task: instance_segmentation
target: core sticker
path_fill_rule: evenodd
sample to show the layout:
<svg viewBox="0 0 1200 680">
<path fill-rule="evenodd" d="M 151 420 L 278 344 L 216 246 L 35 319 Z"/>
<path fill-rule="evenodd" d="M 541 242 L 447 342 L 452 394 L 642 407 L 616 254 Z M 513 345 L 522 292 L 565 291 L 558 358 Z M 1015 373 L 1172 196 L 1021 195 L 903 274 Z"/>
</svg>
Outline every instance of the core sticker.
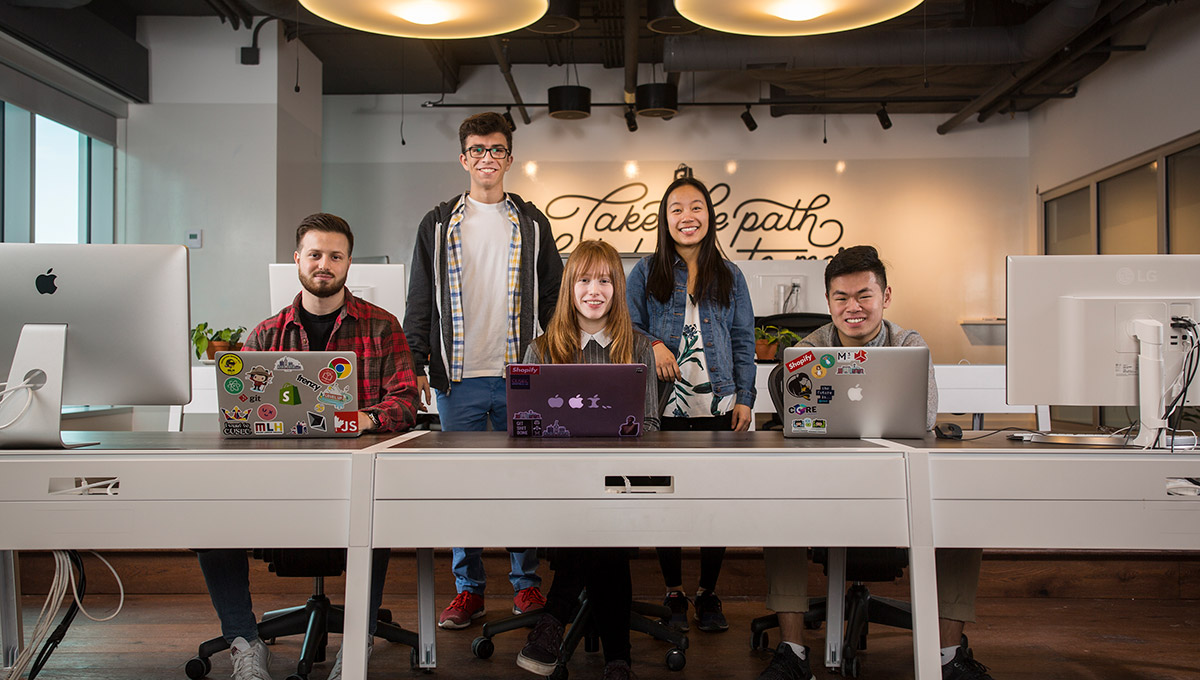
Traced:
<svg viewBox="0 0 1200 680">
<path fill-rule="evenodd" d="M 352 363 L 344 357 L 337 357 L 330 362 L 329 367 L 334 370 L 338 379 L 346 379 L 352 374 Z"/>
<path fill-rule="evenodd" d="M 232 376 L 237 375 L 243 368 L 243 361 L 240 356 L 233 354 L 227 354 L 222 356 L 219 362 L 219 368 L 224 374 Z"/>
</svg>

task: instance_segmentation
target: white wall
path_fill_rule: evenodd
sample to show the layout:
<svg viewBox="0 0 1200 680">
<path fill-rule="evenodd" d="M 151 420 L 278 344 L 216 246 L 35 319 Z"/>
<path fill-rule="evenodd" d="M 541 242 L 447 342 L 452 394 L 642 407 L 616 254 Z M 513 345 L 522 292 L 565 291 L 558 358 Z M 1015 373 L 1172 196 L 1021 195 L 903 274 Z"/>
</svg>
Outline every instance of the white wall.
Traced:
<svg viewBox="0 0 1200 680">
<path fill-rule="evenodd" d="M 187 230 L 203 230 L 203 248 L 190 250 L 192 323 L 206 321 L 212 326 L 252 326 L 268 315 L 266 264 L 277 259 L 280 240 L 294 245 L 295 211 L 307 214 L 320 208 L 320 65 L 306 49 L 301 48 L 301 94 L 294 93 L 295 42 L 283 48 L 290 67 L 281 61 L 278 22 L 267 23 L 260 34 L 261 62 L 257 67 L 239 64 L 239 48 L 250 45 L 250 30 L 234 31 L 214 17 L 145 17 L 139 21 L 139 39 L 150 51 L 151 104 L 131 105 L 129 119 L 123 127 L 118 183 L 120 188 L 118 227 L 125 242 L 183 243 Z"/>
<path fill-rule="evenodd" d="M 863 242 L 876 244 L 890 263 L 895 302 L 889 318 L 919 330 L 932 342 L 936 362 L 952 363 L 964 358 L 982 363 L 1003 361 L 1002 348 L 971 345 L 958 325 L 959 319 L 1004 315 L 1004 255 L 1033 252 L 1027 226 L 1033 198 L 1028 189 L 1028 129 L 1024 117 L 966 124 L 952 135 L 938 136 L 934 128 L 948 116 L 893 115 L 894 128 L 883 132 L 874 116 L 831 116 L 828 120 L 828 143 L 824 143 L 821 116 L 770 117 L 764 106 L 753 111 L 760 127 L 752 134 L 741 125 L 739 108 L 688 108 L 670 121 L 639 119 L 639 132 L 627 132 L 620 108 L 596 108 L 584 122 L 549 119 L 544 108 L 531 109 L 532 125 L 519 124 L 513 139 L 515 162 L 505 186 L 544 208 L 563 240 L 602 237 L 629 252 L 643 236 L 642 253 L 653 249 L 653 230 L 621 235 L 596 229 L 606 211 L 618 224 L 632 210 L 639 225 L 651 217 L 676 165 L 685 160 L 709 185 L 728 184 L 720 209 L 729 223 L 721 238 L 732 258 L 747 257 L 738 251 L 762 235 L 764 247 L 793 251 L 782 256 L 827 257 L 841 247 Z M 345 216 L 356 230 L 357 254 L 386 254 L 401 262 L 409 262 L 417 223 L 434 204 L 466 189 L 468 179 L 458 163 L 457 124 L 476 109 L 420 107 L 430 96 L 331 96 L 324 99 L 324 209 Z M 823 193 L 831 201 L 815 215 L 842 223 L 844 237 L 831 247 L 813 246 L 808 229 L 743 233 L 729 246 L 747 211 L 783 211 L 762 200 L 737 210 L 739 202 L 756 199 L 803 206 Z M 464 69 L 463 86 L 446 102 L 501 102 L 511 100 L 497 68 Z M 513 74 L 526 101 L 545 102 L 547 87 L 563 83 L 563 68 L 517 66 Z M 580 76 L 597 103 L 621 101 L 622 71 L 580 66 Z M 737 91 L 721 80 L 697 80 L 695 88 L 699 100 L 751 100 L 758 93 Z M 621 205 L 607 205 L 588 218 L 596 199 L 617 190 Z M 691 76 L 685 76 L 680 91 L 685 102 L 692 96 Z M 402 107 L 406 145 L 399 142 Z M 529 161 L 537 163 L 536 175 L 525 172 Z"/>
</svg>

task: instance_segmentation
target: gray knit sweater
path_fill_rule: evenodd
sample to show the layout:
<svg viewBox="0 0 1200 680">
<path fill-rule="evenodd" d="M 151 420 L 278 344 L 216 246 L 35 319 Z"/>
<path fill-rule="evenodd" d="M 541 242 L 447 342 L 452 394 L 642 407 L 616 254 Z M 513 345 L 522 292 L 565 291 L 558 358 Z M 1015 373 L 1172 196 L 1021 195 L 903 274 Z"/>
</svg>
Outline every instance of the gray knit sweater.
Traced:
<svg viewBox="0 0 1200 680">
<path fill-rule="evenodd" d="M 904 329 L 885 319 L 879 333 L 870 341 L 865 344 L 869 347 L 929 347 L 917 331 Z M 842 345 L 834 324 L 831 322 L 822 326 L 801 340 L 799 345 L 814 347 L 837 347 Z M 933 364 L 931 355 L 928 376 L 927 429 L 932 430 L 935 424 L 938 411 L 938 395 Z"/>
</svg>

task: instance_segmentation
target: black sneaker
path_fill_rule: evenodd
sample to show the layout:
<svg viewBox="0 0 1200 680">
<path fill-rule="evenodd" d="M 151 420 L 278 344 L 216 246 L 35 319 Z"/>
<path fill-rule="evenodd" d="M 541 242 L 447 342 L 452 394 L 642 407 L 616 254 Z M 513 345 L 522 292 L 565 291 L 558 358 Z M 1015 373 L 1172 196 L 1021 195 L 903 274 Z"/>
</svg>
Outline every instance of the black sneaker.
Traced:
<svg viewBox="0 0 1200 680">
<path fill-rule="evenodd" d="M 615 660 L 607 663 L 603 670 L 602 680 L 637 680 L 637 676 L 632 670 L 627 661 Z"/>
<path fill-rule="evenodd" d="M 955 656 L 949 663 L 942 665 L 942 680 L 994 680 L 988 673 L 988 668 L 974 659 L 973 653 L 965 644 L 965 635 L 964 644 L 957 649 Z"/>
<path fill-rule="evenodd" d="M 728 630 L 728 624 L 722 612 L 722 605 L 720 600 L 712 591 L 697 595 L 694 601 L 695 607 L 694 619 L 698 622 L 697 626 L 699 630 L 707 632 L 722 632 Z"/>
<path fill-rule="evenodd" d="M 680 591 L 670 591 L 664 599 L 663 605 L 671 611 L 670 616 L 662 619 L 661 622 L 683 632 L 689 631 L 689 626 L 687 614 L 688 610 L 688 599 L 685 594 Z"/>
<path fill-rule="evenodd" d="M 521 668 L 542 676 L 550 676 L 554 671 L 558 663 L 559 653 L 563 638 L 564 628 L 563 624 L 549 614 L 543 613 L 528 636 L 527 643 L 520 652 L 517 658 L 517 665 Z"/>
<path fill-rule="evenodd" d="M 792 651 L 791 647 L 786 643 L 779 644 L 768 667 L 758 676 L 758 680 L 814 680 L 808 660 L 809 648 L 805 647 L 806 658 L 802 659 Z"/>
</svg>

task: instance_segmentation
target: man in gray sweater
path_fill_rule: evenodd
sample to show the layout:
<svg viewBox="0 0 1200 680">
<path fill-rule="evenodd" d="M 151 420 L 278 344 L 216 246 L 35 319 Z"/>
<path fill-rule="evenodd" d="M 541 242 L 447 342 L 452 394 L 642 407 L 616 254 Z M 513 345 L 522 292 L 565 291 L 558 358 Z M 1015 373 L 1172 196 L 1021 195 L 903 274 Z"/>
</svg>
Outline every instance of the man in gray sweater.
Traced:
<svg viewBox="0 0 1200 680">
<path fill-rule="evenodd" d="M 805 337 L 800 344 L 817 347 L 873 347 L 928 346 L 918 332 L 905 329 L 883 318 L 883 312 L 890 306 L 892 290 L 887 284 L 886 269 L 875 248 L 870 246 L 854 246 L 837 253 L 825 269 L 826 297 L 832 321 Z M 982 551 L 977 549 L 938 549 L 936 555 L 940 638 L 943 680 L 992 680 L 986 668 L 975 660 L 963 634 L 964 622 L 973 621 Z M 764 548 L 764 557 L 768 583 L 767 608 L 777 612 L 782 640 L 768 668 L 759 676 L 759 680 L 809 680 L 813 677 L 803 637 L 803 618 L 808 606 L 806 548 Z M 928 379 L 927 428 L 933 429 L 937 414 L 937 389 L 931 360 Z"/>
</svg>

